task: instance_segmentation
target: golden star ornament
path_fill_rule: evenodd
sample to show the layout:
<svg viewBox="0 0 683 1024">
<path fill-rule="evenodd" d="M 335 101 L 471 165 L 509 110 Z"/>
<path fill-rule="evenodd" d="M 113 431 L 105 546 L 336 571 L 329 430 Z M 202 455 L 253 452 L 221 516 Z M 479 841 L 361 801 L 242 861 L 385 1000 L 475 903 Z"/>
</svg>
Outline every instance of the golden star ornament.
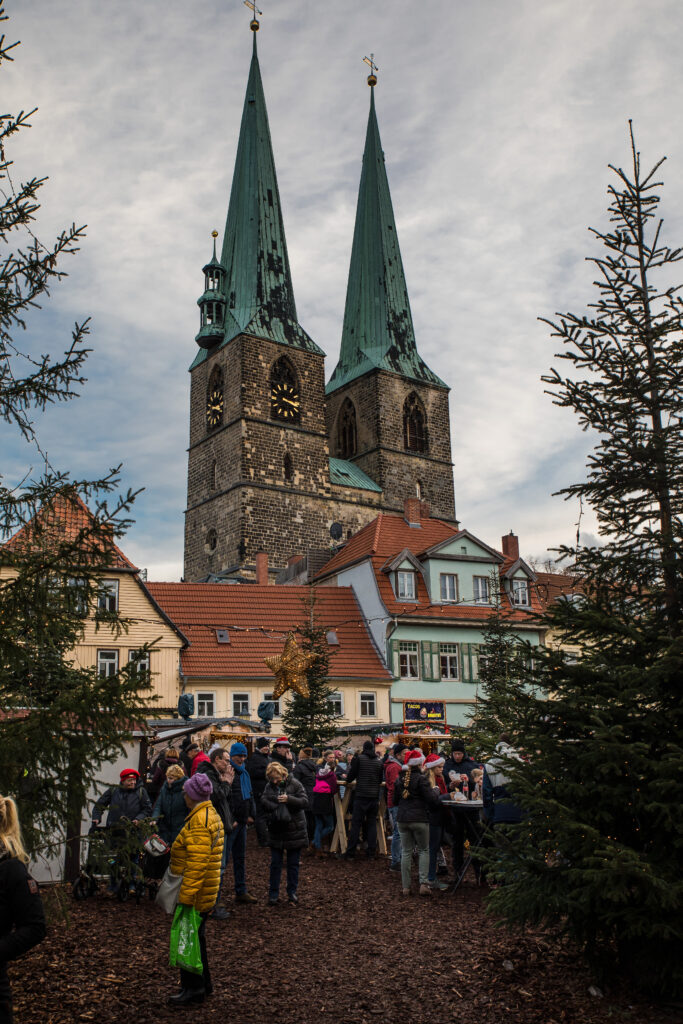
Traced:
<svg viewBox="0 0 683 1024">
<path fill-rule="evenodd" d="M 265 663 L 276 677 L 276 682 L 272 692 L 272 700 L 278 700 L 284 692 L 290 689 L 306 698 L 310 695 L 306 675 L 306 671 L 315 660 L 316 655 L 302 652 L 298 646 L 293 632 L 287 636 L 282 654 L 265 658 Z"/>
</svg>

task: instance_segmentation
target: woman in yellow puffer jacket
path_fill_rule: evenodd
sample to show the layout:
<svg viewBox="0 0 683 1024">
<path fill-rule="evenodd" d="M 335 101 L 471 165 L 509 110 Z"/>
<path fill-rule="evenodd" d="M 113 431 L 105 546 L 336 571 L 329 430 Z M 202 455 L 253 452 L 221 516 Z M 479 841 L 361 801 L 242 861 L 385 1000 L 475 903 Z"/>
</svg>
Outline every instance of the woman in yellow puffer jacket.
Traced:
<svg viewBox="0 0 683 1024">
<path fill-rule="evenodd" d="M 206 949 L 205 926 L 207 916 L 214 906 L 218 897 L 224 836 L 222 823 L 211 802 L 212 782 L 206 774 L 198 773 L 184 783 L 183 791 L 189 814 L 171 849 L 170 871 L 183 877 L 178 899 L 178 903 L 195 907 L 202 919 L 198 934 L 204 973 L 199 975 L 180 969 L 180 991 L 168 999 L 169 1005 L 180 1006 L 192 1003 L 200 1003 L 213 991 Z"/>
</svg>

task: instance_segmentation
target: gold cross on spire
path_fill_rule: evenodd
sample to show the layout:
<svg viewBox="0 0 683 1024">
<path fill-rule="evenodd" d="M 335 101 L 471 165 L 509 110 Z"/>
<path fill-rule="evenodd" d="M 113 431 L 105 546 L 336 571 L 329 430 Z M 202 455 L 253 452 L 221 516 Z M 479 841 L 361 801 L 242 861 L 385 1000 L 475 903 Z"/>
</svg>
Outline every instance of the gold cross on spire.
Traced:
<svg viewBox="0 0 683 1024">
<path fill-rule="evenodd" d="M 376 73 L 379 69 L 374 60 L 374 53 L 371 53 L 370 57 L 365 56 L 362 61 L 369 66 L 371 72 L 367 79 L 368 85 L 373 88 L 377 83 L 377 78 Z"/>
<path fill-rule="evenodd" d="M 251 9 L 252 13 L 252 18 L 250 25 L 251 30 L 255 32 L 259 30 L 259 22 L 256 15 L 262 15 L 263 12 L 258 8 L 254 0 L 244 0 L 244 5 Z"/>
</svg>

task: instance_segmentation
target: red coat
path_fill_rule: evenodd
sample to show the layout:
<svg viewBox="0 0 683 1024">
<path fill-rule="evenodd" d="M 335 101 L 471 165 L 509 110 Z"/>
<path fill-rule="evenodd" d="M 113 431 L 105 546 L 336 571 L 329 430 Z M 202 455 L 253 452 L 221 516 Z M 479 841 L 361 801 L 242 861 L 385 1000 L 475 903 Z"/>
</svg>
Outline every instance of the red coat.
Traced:
<svg viewBox="0 0 683 1024">
<path fill-rule="evenodd" d="M 192 761 L 190 775 L 193 776 L 196 772 L 200 764 L 204 762 L 211 762 L 207 754 L 201 751 L 194 757 Z"/>
<path fill-rule="evenodd" d="M 387 759 L 385 766 L 386 798 L 387 807 L 391 808 L 395 806 L 394 797 L 394 789 L 395 783 L 400 773 L 401 767 L 399 763 L 396 759 Z"/>
</svg>

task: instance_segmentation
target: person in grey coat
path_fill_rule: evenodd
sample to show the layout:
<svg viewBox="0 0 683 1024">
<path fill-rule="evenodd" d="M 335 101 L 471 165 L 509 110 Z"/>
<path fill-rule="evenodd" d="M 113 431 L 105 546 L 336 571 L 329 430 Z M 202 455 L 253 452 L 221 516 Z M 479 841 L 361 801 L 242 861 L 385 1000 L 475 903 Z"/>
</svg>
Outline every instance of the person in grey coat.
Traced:
<svg viewBox="0 0 683 1024">
<path fill-rule="evenodd" d="M 287 894 L 290 905 L 298 905 L 297 893 L 301 850 L 308 845 L 308 832 L 305 812 L 308 806 L 308 800 L 303 785 L 276 761 L 269 763 L 266 773 L 267 783 L 260 801 L 267 815 L 268 834 L 271 856 L 268 903 L 271 907 L 279 902 L 279 891 L 285 852 L 287 863 Z"/>
</svg>

